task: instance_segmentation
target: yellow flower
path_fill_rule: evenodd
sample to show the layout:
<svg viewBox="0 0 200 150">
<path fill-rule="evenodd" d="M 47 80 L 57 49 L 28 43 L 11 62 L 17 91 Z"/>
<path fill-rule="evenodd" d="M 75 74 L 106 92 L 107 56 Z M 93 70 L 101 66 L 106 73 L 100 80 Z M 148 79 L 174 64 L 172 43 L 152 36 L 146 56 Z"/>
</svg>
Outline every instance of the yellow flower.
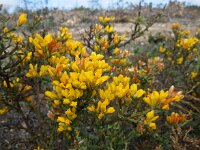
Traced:
<svg viewBox="0 0 200 150">
<path fill-rule="evenodd" d="M 77 116 L 75 113 L 75 110 L 73 109 L 69 109 L 71 108 L 67 109 L 67 111 L 65 111 L 65 113 L 70 120 L 74 120 Z"/>
<path fill-rule="evenodd" d="M 137 91 L 134 95 L 135 97 L 139 98 L 145 94 L 145 91 L 141 89 Z"/>
<path fill-rule="evenodd" d="M 19 16 L 17 24 L 19 26 L 21 26 L 27 22 L 27 14 L 23 13 Z"/>
<path fill-rule="evenodd" d="M 0 115 L 3 115 L 7 113 L 9 109 L 7 107 L 3 107 L 5 108 L 0 109 Z"/>
<path fill-rule="evenodd" d="M 99 22 L 103 22 L 103 17 L 101 16 L 98 18 Z"/>
<path fill-rule="evenodd" d="M 103 112 L 102 114 L 101 112 L 98 116 L 98 119 L 102 119 L 104 116 Z"/>
<path fill-rule="evenodd" d="M 70 128 L 71 120 L 65 117 L 61 117 L 59 116 L 57 120 L 58 123 L 59 121 L 59 126 L 57 130 L 58 132 L 62 132 L 68 130 L 66 131 L 71 131 L 72 130 L 71 126 Z"/>
<path fill-rule="evenodd" d="M 60 105 L 60 100 L 55 100 L 53 101 L 55 105 L 56 106 Z"/>
<path fill-rule="evenodd" d="M 27 61 L 31 60 L 32 56 L 32 52 L 28 52 L 27 57 L 26 55 L 25 61 Z"/>
<path fill-rule="evenodd" d="M 46 91 L 45 93 L 45 97 L 46 96 L 53 100 L 58 98 L 58 96 L 54 93 L 50 91 Z"/>
<path fill-rule="evenodd" d="M 46 54 L 48 54 L 49 51 L 50 52 L 52 51 L 47 47 L 49 43 L 50 44 L 53 40 L 53 39 L 51 35 L 52 34 L 47 34 L 44 38 L 39 34 L 36 33 L 35 36 L 34 40 L 32 37 L 29 37 L 29 42 L 33 44 L 34 45 L 36 50 L 35 51 L 34 55 L 38 58 L 44 58 Z M 46 50 L 44 52 L 43 47 L 48 50 L 48 52 Z"/>
<path fill-rule="evenodd" d="M 112 29 L 114 28 L 110 26 L 106 26 L 105 29 L 106 32 L 111 33 L 115 30 Z"/>
<path fill-rule="evenodd" d="M 108 99 L 110 101 L 114 99 L 115 97 L 111 90 L 109 89 L 105 90 L 105 91 L 101 89 L 99 91 L 99 95 L 101 99 Z"/>
<path fill-rule="evenodd" d="M 193 79 L 197 77 L 198 73 L 196 72 L 191 72 L 191 78 Z"/>
<path fill-rule="evenodd" d="M 101 32 L 101 31 L 103 27 L 102 25 L 96 24 L 95 27 L 95 32 Z"/>
<path fill-rule="evenodd" d="M 152 91 L 154 92 L 152 93 L 146 97 L 143 98 L 143 99 L 149 106 L 154 107 L 158 104 L 160 100 L 159 94 L 160 93 L 156 91 Z"/>
<path fill-rule="evenodd" d="M 124 65 L 126 63 L 126 59 L 120 59 L 119 63 L 120 65 Z"/>
<path fill-rule="evenodd" d="M 77 102 L 72 101 L 70 104 L 70 106 L 75 107 L 76 109 L 77 105 Z"/>
<path fill-rule="evenodd" d="M 70 33 L 68 33 L 68 28 L 64 27 L 60 27 L 59 30 L 60 30 L 60 34 L 61 38 L 63 38 L 65 40 L 72 39 L 72 34 Z"/>
<path fill-rule="evenodd" d="M 72 62 L 71 65 L 72 70 L 76 72 L 79 72 L 80 70 L 77 64 L 75 63 L 77 62 Z"/>
<path fill-rule="evenodd" d="M 33 96 L 29 96 L 24 99 L 28 102 L 31 102 L 33 100 Z"/>
<path fill-rule="evenodd" d="M 159 50 L 162 54 L 163 53 L 167 50 L 163 47 L 160 47 Z"/>
<path fill-rule="evenodd" d="M 106 111 L 107 114 L 110 114 L 115 112 L 115 111 L 114 107 L 109 107 Z"/>
<path fill-rule="evenodd" d="M 23 37 L 14 33 L 11 34 L 12 40 L 14 43 L 22 43 L 23 39 Z"/>
<path fill-rule="evenodd" d="M 177 43 L 177 47 L 181 47 L 189 51 L 198 43 L 199 43 L 199 42 L 198 38 L 194 37 L 190 37 L 192 38 L 182 39 L 178 40 Z"/>
<path fill-rule="evenodd" d="M 40 72 L 39 73 L 40 77 L 41 77 L 47 74 L 47 70 L 48 70 L 46 66 L 42 65 L 40 68 Z"/>
<path fill-rule="evenodd" d="M 4 33 L 8 33 L 9 31 L 9 30 L 6 26 L 3 30 Z"/>
<path fill-rule="evenodd" d="M 115 34 L 113 38 L 113 42 L 115 45 L 119 44 L 120 40 L 121 42 L 121 37 L 117 34 Z M 118 49 L 117 47 L 116 49 Z"/>
<path fill-rule="evenodd" d="M 120 53 L 120 49 L 119 48 L 115 48 L 114 50 L 114 54 L 117 55 Z"/>
<path fill-rule="evenodd" d="M 182 64 L 183 62 L 183 57 L 181 57 L 177 59 L 177 64 Z"/>
<path fill-rule="evenodd" d="M 173 23 L 172 25 L 172 29 L 175 30 L 179 30 L 181 26 L 181 24 L 177 23 Z"/>
<path fill-rule="evenodd" d="M 155 116 L 154 114 L 154 110 L 151 111 L 146 114 L 146 119 L 144 120 L 144 124 L 149 126 L 149 128 L 154 130 L 155 128 L 156 130 L 156 124 L 154 123 L 159 117 L 160 116 Z"/>
<path fill-rule="evenodd" d="M 101 60 L 105 57 L 104 56 L 100 54 L 96 54 L 95 52 L 92 52 L 90 56 L 90 59 L 93 61 Z"/>
<path fill-rule="evenodd" d="M 113 17 L 106 17 L 108 16 L 104 17 L 101 16 L 98 18 L 99 22 L 104 24 L 110 22 L 110 21 L 114 21 L 116 19 Z"/>
<path fill-rule="evenodd" d="M 63 104 L 70 104 L 70 100 L 66 98 L 63 99 Z"/>
<path fill-rule="evenodd" d="M 145 92 L 145 91 L 141 89 L 139 90 L 137 90 L 137 84 L 132 84 L 130 87 L 130 94 L 134 97 L 139 98 L 146 93 Z"/>
<path fill-rule="evenodd" d="M 7 82 L 4 80 L 3 83 L 3 87 L 8 88 Z"/>
<path fill-rule="evenodd" d="M 36 77 L 37 75 L 37 63 L 34 67 L 32 64 L 29 64 L 29 70 L 27 74 L 26 73 L 26 77 Z"/>
<path fill-rule="evenodd" d="M 95 111 L 95 109 L 94 105 L 91 105 L 87 107 L 87 110 L 93 112 Z"/>
<path fill-rule="evenodd" d="M 174 86 L 171 86 L 168 93 L 169 93 L 168 100 L 169 101 L 171 102 L 176 101 L 177 102 L 184 98 L 184 94 L 183 96 L 182 91 L 175 91 L 175 90 Z"/>
<path fill-rule="evenodd" d="M 23 91 L 25 92 L 28 91 L 32 89 L 32 86 L 27 85 L 25 86 L 21 84 L 20 83 L 19 90 L 20 91 L 24 90 Z"/>
<path fill-rule="evenodd" d="M 186 119 L 186 114 L 181 114 L 181 115 L 177 113 L 172 112 L 170 116 L 166 116 L 168 117 L 166 119 L 168 123 L 172 124 L 176 124 L 184 122 Z"/>
</svg>

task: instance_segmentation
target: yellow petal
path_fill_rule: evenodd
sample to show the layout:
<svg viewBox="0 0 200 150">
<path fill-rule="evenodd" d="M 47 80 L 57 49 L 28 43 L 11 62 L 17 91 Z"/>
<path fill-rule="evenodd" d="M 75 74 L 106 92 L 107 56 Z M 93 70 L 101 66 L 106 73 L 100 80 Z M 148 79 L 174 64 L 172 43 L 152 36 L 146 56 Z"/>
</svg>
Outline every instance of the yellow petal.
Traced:
<svg viewBox="0 0 200 150">
<path fill-rule="evenodd" d="M 27 14 L 23 13 L 19 16 L 17 24 L 19 26 L 21 26 L 27 22 Z"/>
<path fill-rule="evenodd" d="M 153 118 L 154 116 L 154 110 L 151 111 L 146 114 L 147 120 L 149 120 Z"/>
<path fill-rule="evenodd" d="M 46 91 L 45 93 L 45 97 L 46 96 L 52 99 L 53 101 L 53 99 L 57 99 L 57 95 L 54 93 L 50 91 Z"/>
<path fill-rule="evenodd" d="M 145 91 L 141 89 L 137 91 L 134 96 L 137 96 L 135 97 L 139 98 L 146 93 L 145 92 Z"/>
<path fill-rule="evenodd" d="M 77 106 L 77 102 L 72 101 L 70 104 L 70 106 L 75 107 Z"/>
<path fill-rule="evenodd" d="M 91 106 L 88 106 L 87 109 L 92 112 L 96 111 L 95 110 L 95 108 L 92 104 Z"/>
<path fill-rule="evenodd" d="M 46 35 L 44 39 L 46 43 L 50 43 L 53 39 L 51 35 L 52 34 L 47 34 L 49 35 Z"/>
<path fill-rule="evenodd" d="M 63 104 L 69 104 L 70 102 L 70 100 L 66 98 L 63 99 Z"/>
<path fill-rule="evenodd" d="M 106 113 L 110 114 L 115 112 L 115 111 L 114 107 L 109 107 L 106 112 Z"/>
<path fill-rule="evenodd" d="M 150 128 L 154 130 L 156 129 L 156 124 L 154 123 L 150 123 L 149 125 L 149 129 Z"/>
</svg>

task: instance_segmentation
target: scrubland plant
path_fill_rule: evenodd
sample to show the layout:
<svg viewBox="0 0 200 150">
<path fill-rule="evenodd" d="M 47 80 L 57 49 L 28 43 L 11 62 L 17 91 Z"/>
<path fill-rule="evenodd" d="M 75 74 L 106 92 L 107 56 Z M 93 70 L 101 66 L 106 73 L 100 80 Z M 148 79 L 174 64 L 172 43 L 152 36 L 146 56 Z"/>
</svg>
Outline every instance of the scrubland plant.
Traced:
<svg viewBox="0 0 200 150">
<path fill-rule="evenodd" d="M 199 80 L 200 62 L 200 53 L 199 48 L 200 44 L 199 39 L 199 29 L 192 34 L 190 30 L 186 30 L 181 24 L 177 23 L 173 23 L 171 27 L 173 32 L 172 36 L 169 36 L 162 34 L 162 40 L 159 40 L 161 41 L 157 43 L 157 48 L 154 50 L 156 51 L 155 55 L 159 55 L 163 58 L 165 66 L 165 68 L 162 73 L 163 79 L 159 80 L 161 84 L 167 85 L 171 83 L 177 87 L 177 88 L 182 89 L 185 93 L 185 95 L 186 99 L 180 103 L 184 103 L 187 107 L 185 107 L 185 111 L 190 111 L 191 109 L 193 114 L 198 113 L 198 115 L 200 111 L 199 108 L 199 92 L 200 84 Z"/>
<path fill-rule="evenodd" d="M 179 103 L 184 97 L 182 89 L 178 90 L 172 85 L 164 87 L 164 89 L 154 87 L 157 81 L 157 77 L 162 73 L 165 68 L 165 57 L 157 56 L 143 60 L 136 61 L 137 57 L 131 50 L 123 50 L 122 46 L 127 44 L 144 33 L 152 24 L 140 16 L 136 19 L 135 26 L 130 38 L 126 39 L 124 35 L 118 35 L 114 28 L 114 17 L 99 17 L 99 24 L 90 27 L 89 31 L 84 36 L 83 42 L 74 40 L 71 34 L 66 27 L 60 27 L 58 31 L 53 34 L 46 32 L 42 34 L 36 32 L 33 36 L 21 35 L 16 31 L 27 22 L 27 18 L 26 14 L 21 14 L 16 25 L 12 28 L 7 28 L 6 25 L 10 20 L 1 21 L 0 40 L 0 71 L 1 77 L 0 88 L 1 92 L 0 99 L 0 114 L 17 113 L 21 116 L 21 125 L 18 127 L 24 129 L 29 133 L 31 142 L 34 146 L 28 148 L 45 149 L 139 149 L 158 148 L 169 149 L 174 144 L 170 144 L 170 137 L 171 129 L 179 129 L 186 125 L 192 119 L 189 115 L 182 112 L 182 109 L 174 109 L 174 105 Z M 193 55 L 188 56 L 188 52 L 193 51 L 195 56 L 199 52 L 199 48 L 193 49 L 198 43 L 200 39 L 194 37 L 190 39 L 183 39 L 178 30 L 174 30 L 176 47 L 181 52 L 174 56 L 175 64 L 180 65 L 185 62 L 187 58 L 194 59 Z M 193 81 L 199 75 L 194 69 L 190 76 Z M 140 144 L 144 141 L 145 145 Z M 165 51 L 160 48 L 161 52 Z"/>
</svg>

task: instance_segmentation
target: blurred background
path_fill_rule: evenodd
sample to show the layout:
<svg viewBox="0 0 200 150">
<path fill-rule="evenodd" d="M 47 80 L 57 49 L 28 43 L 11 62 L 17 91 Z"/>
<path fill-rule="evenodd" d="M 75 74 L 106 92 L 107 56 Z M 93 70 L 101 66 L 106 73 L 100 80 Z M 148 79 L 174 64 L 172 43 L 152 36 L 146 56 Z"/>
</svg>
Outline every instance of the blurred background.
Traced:
<svg viewBox="0 0 200 150">
<path fill-rule="evenodd" d="M 7 16 L 11 17 L 14 22 L 17 18 L 21 12 L 26 12 L 28 16 L 30 22 L 37 18 L 42 21 L 39 27 L 38 25 L 38 31 L 45 29 L 54 32 L 58 27 L 63 26 L 68 27 L 70 32 L 72 32 L 75 38 L 78 39 L 80 38 L 80 33 L 84 33 L 85 29 L 86 29 L 92 24 L 98 22 L 98 16 L 111 16 L 115 17 L 115 30 L 121 33 L 130 34 L 132 29 L 132 24 L 134 21 L 139 9 L 139 3 L 141 3 L 142 9 L 142 16 L 149 18 L 153 18 L 159 12 L 165 11 L 159 21 L 152 26 L 149 30 L 148 35 L 157 31 L 164 32 L 169 32 L 171 29 L 171 23 L 175 22 L 179 22 L 184 25 L 187 29 L 192 31 L 195 30 L 194 26 L 198 28 L 200 27 L 200 0 L 165 0 L 167 1 L 159 0 L 0 0 L 0 13 Z M 144 39 L 139 39 L 139 43 L 145 41 Z"/>
<path fill-rule="evenodd" d="M 6 9 L 11 13 L 21 8 L 26 9 L 33 10 L 40 9 L 46 7 L 47 7 L 50 9 L 57 9 L 68 10 L 81 7 L 92 9 L 117 9 L 122 8 L 129 7 L 132 5 L 138 4 L 140 1 L 141 0 L 0 0 L 0 3 L 3 4 L 5 9 Z M 166 0 L 165 1 L 159 0 L 144 0 L 146 1 L 141 1 L 143 2 L 147 4 L 149 4 L 151 3 L 154 7 L 159 6 L 159 7 L 164 5 L 170 2 L 176 2 L 178 1 L 174 1 Z M 179 0 L 179 2 L 183 3 L 188 6 L 195 5 L 199 6 L 200 5 L 200 1 L 198 0 Z"/>
</svg>

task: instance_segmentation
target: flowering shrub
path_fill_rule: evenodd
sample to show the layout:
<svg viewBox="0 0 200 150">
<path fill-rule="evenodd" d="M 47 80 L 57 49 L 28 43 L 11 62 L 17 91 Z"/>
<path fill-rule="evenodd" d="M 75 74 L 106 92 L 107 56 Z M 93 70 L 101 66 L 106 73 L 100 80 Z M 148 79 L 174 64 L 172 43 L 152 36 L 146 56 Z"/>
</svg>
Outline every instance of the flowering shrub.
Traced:
<svg viewBox="0 0 200 150">
<path fill-rule="evenodd" d="M 198 37 L 185 38 L 190 33 L 181 30 L 179 24 L 173 24 L 172 27 L 175 35 L 174 48 L 161 46 L 158 51 L 163 55 L 153 57 L 146 60 L 131 60 L 139 58 L 131 50 L 122 50 L 122 46 L 128 44 L 124 35 L 117 34 L 114 27 L 114 18 L 110 17 L 99 17 L 99 24 L 92 26 L 88 32 L 86 31 L 83 42 L 74 40 L 66 27 L 60 27 L 58 31 L 53 34 L 47 32 L 43 34 L 37 33 L 29 36 L 25 35 L 20 35 L 15 32 L 27 22 L 27 14 L 21 14 L 16 24 L 13 28 L 7 28 L 5 23 L 1 23 L 2 30 L 0 31 L 1 45 L 0 62 L 1 60 L 0 72 L 1 76 L 0 99 L 1 106 L 0 115 L 4 115 L 11 110 L 21 115 L 22 119 L 25 123 L 24 128 L 34 139 L 34 145 L 36 149 L 49 148 L 61 148 L 112 149 L 126 149 L 139 139 L 158 136 L 162 137 L 162 132 L 163 128 L 170 137 L 170 127 L 174 128 L 174 124 L 181 126 L 189 122 L 188 114 L 178 114 L 173 111 L 181 112 L 181 110 L 174 109 L 174 105 L 179 103 L 184 97 L 183 92 L 175 89 L 174 85 L 167 86 L 163 89 L 154 87 L 156 83 L 156 78 L 165 71 L 166 64 L 174 64 L 178 67 L 184 64 L 190 65 L 199 55 L 199 51 L 198 47 L 199 41 Z M 191 81 L 193 84 L 200 75 L 192 64 L 189 75 Z M 33 112 L 37 118 L 39 124 L 35 129 L 29 121 Z M 56 142 L 57 138 L 61 141 L 59 147 Z M 36 142 L 35 138 L 37 138 L 45 142 Z M 138 28 L 137 33 L 143 33 Z M 46 137 L 38 133 L 48 135 Z M 137 26 L 141 25 L 137 21 Z M 173 55 L 176 50 L 177 55 Z"/>
</svg>

